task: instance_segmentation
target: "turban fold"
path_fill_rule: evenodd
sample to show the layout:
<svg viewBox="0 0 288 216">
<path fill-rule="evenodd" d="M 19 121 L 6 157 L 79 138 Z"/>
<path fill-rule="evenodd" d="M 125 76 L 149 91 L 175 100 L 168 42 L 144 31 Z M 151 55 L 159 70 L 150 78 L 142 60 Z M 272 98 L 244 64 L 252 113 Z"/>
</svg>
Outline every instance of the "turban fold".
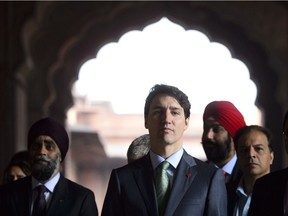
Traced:
<svg viewBox="0 0 288 216">
<path fill-rule="evenodd" d="M 233 138 L 234 138 L 236 131 L 242 127 L 246 126 L 246 124 L 243 116 L 240 112 L 231 102 L 227 101 L 213 101 L 206 106 L 203 116 L 203 121 L 205 121 L 209 118 L 211 117 L 216 121 L 220 123 L 228 132 Z"/>
<path fill-rule="evenodd" d="M 38 136 L 45 135 L 51 137 L 56 143 L 59 149 L 60 149 L 62 161 L 63 161 L 65 157 L 68 150 L 69 144 L 69 138 L 67 133 L 64 127 L 59 123 L 51 118 L 48 117 L 46 118 L 41 119 L 33 124 L 30 129 L 28 135 L 28 150 Z"/>
</svg>

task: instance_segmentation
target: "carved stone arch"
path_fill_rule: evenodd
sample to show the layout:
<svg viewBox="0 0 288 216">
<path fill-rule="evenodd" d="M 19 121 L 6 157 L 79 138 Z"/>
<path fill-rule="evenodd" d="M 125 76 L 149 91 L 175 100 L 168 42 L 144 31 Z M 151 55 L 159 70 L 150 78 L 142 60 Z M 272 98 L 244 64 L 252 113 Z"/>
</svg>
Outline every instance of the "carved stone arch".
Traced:
<svg viewBox="0 0 288 216">
<path fill-rule="evenodd" d="M 33 69 L 34 81 L 41 81 L 36 85 L 31 87 L 29 92 L 30 98 L 30 110 L 48 114 L 62 120 L 66 118 L 66 111 L 73 103 L 71 92 L 72 83 L 76 81 L 80 67 L 87 59 L 94 58 L 101 47 L 109 42 L 117 42 L 124 33 L 133 30 L 141 30 L 146 26 L 155 22 L 165 17 L 187 29 L 196 29 L 207 35 L 211 40 L 225 45 L 231 52 L 233 57 L 243 61 L 249 68 L 251 79 L 256 83 L 258 90 L 258 95 L 256 103 L 264 112 L 265 121 L 264 125 L 273 128 L 272 132 L 278 135 L 281 119 L 280 108 L 275 98 L 275 90 L 277 86 L 277 80 L 276 73 L 269 67 L 267 53 L 263 47 L 250 39 L 238 23 L 226 20 L 222 15 L 211 10 L 209 3 L 179 2 L 120 2 L 114 3 L 88 2 L 78 5 L 72 2 L 63 2 L 46 7 L 46 19 L 42 19 L 39 31 L 30 38 L 31 44 L 30 48 L 32 57 L 36 65 Z M 281 156 L 274 164 L 282 164 Z M 53 43 L 44 44 L 48 40 L 53 40 Z M 40 93 L 43 97 L 38 97 L 34 95 Z M 40 101 L 32 102 L 35 97 Z M 51 25 L 51 17 L 53 21 L 54 26 Z M 275 141 L 282 143 L 279 139 Z"/>
</svg>

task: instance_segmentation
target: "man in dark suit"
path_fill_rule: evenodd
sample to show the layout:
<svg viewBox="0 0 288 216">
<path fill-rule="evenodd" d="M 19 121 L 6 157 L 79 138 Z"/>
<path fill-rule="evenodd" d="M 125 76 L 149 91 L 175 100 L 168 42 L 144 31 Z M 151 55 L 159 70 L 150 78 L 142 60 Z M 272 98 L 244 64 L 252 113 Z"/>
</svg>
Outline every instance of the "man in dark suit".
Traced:
<svg viewBox="0 0 288 216">
<path fill-rule="evenodd" d="M 227 214 L 227 197 L 223 174 L 221 170 L 214 167 L 187 154 L 183 147 L 183 134 L 189 125 L 190 111 L 190 103 L 187 96 L 177 88 L 169 85 L 155 85 L 151 90 L 146 100 L 144 112 L 145 127 L 149 130 L 151 147 L 148 154 L 140 159 L 112 171 L 102 211 L 102 216 L 156 216 L 160 215 L 169 216 L 200 216 L 204 215 L 215 216 Z M 165 166 L 164 170 L 160 170 L 161 165 Z M 164 191 L 163 186 L 167 186 Z"/>
<path fill-rule="evenodd" d="M 63 161 L 68 150 L 69 140 L 66 130 L 61 124 L 50 118 L 43 118 L 32 125 L 28 134 L 28 148 L 31 158 L 32 175 L 11 183 L 6 184 L 0 187 L 0 214 L 12 216 L 28 216 L 32 215 L 51 216 L 64 216 L 62 215 L 76 216 L 80 215 L 87 216 L 92 216 L 99 215 L 95 201 L 94 192 L 67 179 L 60 173 L 61 163 Z"/>
<path fill-rule="evenodd" d="M 288 214 L 288 168 L 286 168 L 281 170 L 270 173 L 258 179 L 255 184 L 253 190 L 251 202 L 248 215 L 251 216 L 287 216 Z M 283 123 L 283 132 L 285 143 L 286 153 L 288 153 L 288 137 L 287 139 L 288 133 L 288 110 L 286 112 Z"/>
<path fill-rule="evenodd" d="M 235 134 L 237 130 L 247 125 L 246 124 L 243 116 L 240 112 L 234 105 L 234 104 L 228 101 L 213 101 L 207 105 L 204 111 L 203 118 L 203 127 L 202 142 L 203 148 L 207 158 L 207 161 L 217 167 L 222 169 L 225 176 L 225 182 L 228 183 L 231 181 L 239 181 L 242 175 L 237 161 L 237 157 L 234 143 L 233 139 Z"/>
<path fill-rule="evenodd" d="M 270 166 L 272 165 L 274 157 L 273 149 L 271 141 L 271 133 L 267 128 L 256 125 L 251 125 L 242 128 L 237 131 L 234 139 L 239 165 L 243 175 L 239 182 L 230 182 L 227 184 L 228 204 L 228 216 L 247 216 L 250 204 L 252 193 L 253 187 L 257 179 L 269 173 L 270 171 Z"/>
</svg>

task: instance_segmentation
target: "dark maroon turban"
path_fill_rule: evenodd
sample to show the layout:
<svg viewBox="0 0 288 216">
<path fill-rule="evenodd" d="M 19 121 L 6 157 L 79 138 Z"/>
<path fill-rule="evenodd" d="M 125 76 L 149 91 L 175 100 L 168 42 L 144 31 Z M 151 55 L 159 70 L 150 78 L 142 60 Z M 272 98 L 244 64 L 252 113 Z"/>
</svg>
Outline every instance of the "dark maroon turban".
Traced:
<svg viewBox="0 0 288 216">
<path fill-rule="evenodd" d="M 246 126 L 246 124 L 243 116 L 240 112 L 231 102 L 227 101 L 213 101 L 206 106 L 203 116 L 203 121 L 205 121 L 209 118 L 211 117 L 216 121 L 220 123 L 228 132 L 234 139 L 235 132 L 242 127 Z"/>
<path fill-rule="evenodd" d="M 56 143 L 59 149 L 60 149 L 62 161 L 63 161 L 65 157 L 68 150 L 69 144 L 69 138 L 67 133 L 64 127 L 59 123 L 51 118 L 47 117 L 40 120 L 34 123 L 31 127 L 28 134 L 28 150 L 38 136 L 45 135 L 51 137 Z"/>
</svg>

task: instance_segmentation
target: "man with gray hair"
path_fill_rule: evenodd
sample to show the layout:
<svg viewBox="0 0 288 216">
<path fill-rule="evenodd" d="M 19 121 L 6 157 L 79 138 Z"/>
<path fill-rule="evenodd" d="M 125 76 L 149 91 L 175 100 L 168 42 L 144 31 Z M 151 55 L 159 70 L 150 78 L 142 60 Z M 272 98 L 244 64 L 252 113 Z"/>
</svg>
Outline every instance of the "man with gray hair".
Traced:
<svg viewBox="0 0 288 216">
<path fill-rule="evenodd" d="M 148 134 L 144 134 L 134 139 L 130 145 L 127 152 L 127 157 L 128 163 L 130 163 L 142 157 L 148 153 L 150 148 L 150 135 Z"/>
</svg>

